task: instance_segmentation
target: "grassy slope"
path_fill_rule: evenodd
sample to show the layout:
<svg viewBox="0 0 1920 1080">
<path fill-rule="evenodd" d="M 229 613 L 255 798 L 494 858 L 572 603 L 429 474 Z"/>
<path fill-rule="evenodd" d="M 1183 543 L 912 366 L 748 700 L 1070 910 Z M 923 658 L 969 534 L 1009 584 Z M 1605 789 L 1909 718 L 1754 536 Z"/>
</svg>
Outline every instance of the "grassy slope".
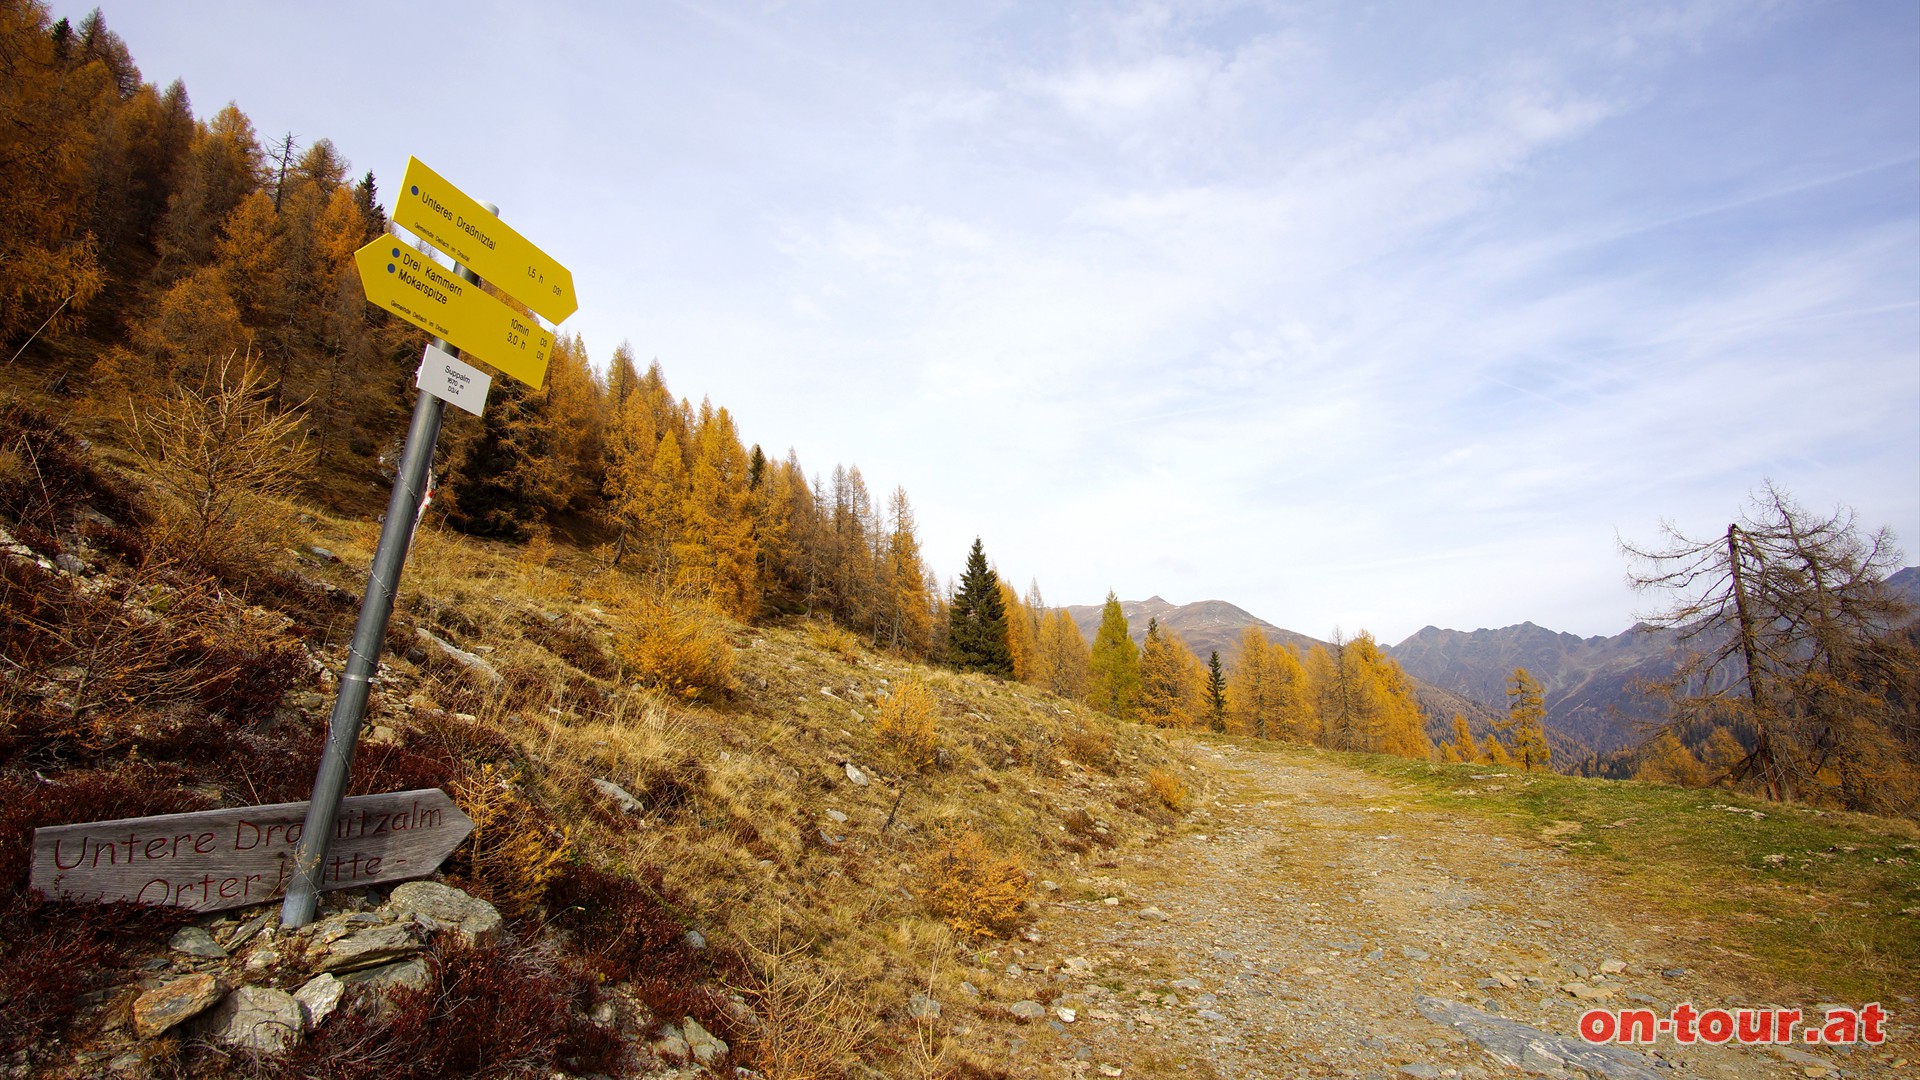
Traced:
<svg viewBox="0 0 1920 1080">
<path fill-rule="evenodd" d="M 1710 941 L 1787 987 L 1842 1001 L 1896 1000 L 1920 987 L 1920 831 L 1912 822 L 1768 803 L 1718 789 L 1681 789 L 1640 782 L 1596 780 L 1475 765 L 1438 765 L 1370 755 L 1329 754 L 1336 760 L 1406 783 L 1428 804 L 1485 821 L 1491 830 L 1548 839 L 1594 870 L 1613 877 L 1643 903 L 1685 920 Z"/>
<path fill-rule="evenodd" d="M 1154 843 L 1175 820 L 1143 780 L 1156 767 L 1203 787 L 1203 775 L 1162 737 L 1016 684 L 916 665 L 800 622 L 725 628 L 733 653 L 736 692 L 709 705 L 635 689 L 623 674 L 602 678 L 630 624 L 620 602 L 632 583 L 564 545 L 541 561 L 525 549 L 474 541 L 429 527 L 423 528 L 405 576 L 397 616 L 481 653 L 507 676 L 508 692 L 477 695 L 445 667 L 390 655 L 372 721 L 404 742 L 409 724 L 435 707 L 473 710 L 478 720 L 507 734 L 527 754 L 526 789 L 573 827 L 578 859 L 638 876 L 656 870 L 685 905 L 686 921 L 717 943 L 762 961 L 750 979 L 789 978 L 846 1017 L 879 1018 L 868 1053 L 878 1061 L 927 1056 L 927 1035 L 903 1016 L 909 996 L 929 981 L 956 994 L 967 949 L 928 908 L 929 856 L 944 830 L 965 822 L 1040 877 L 1066 877 L 1110 847 Z M 889 688 L 908 676 L 924 679 L 937 700 L 941 763 L 921 774 L 908 771 L 876 742 L 873 722 Z M 370 525 L 321 517 L 310 537 L 342 560 L 315 568 L 337 586 L 357 590 L 377 535 Z M 585 782 L 591 777 L 617 782 L 650 805 L 635 818 L 609 813 Z M 848 780 L 848 761 L 870 778 L 864 786 Z M 1104 835 L 1082 827 L 1081 810 L 1104 827 Z"/>
</svg>

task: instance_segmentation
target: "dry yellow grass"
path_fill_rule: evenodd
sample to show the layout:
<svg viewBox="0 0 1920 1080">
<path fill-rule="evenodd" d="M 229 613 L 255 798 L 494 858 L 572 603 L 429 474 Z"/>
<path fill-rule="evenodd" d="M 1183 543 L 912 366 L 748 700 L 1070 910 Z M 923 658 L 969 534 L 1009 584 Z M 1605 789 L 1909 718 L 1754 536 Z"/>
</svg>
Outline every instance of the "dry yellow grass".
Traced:
<svg viewBox="0 0 1920 1080">
<path fill-rule="evenodd" d="M 1120 847 L 1157 837 L 1172 820 L 1142 785 L 1148 769 L 1190 774 L 1162 735 L 1096 715 L 1031 688 L 862 651 L 853 635 L 798 619 L 746 627 L 623 571 L 592 563 L 556 540 L 549 552 L 465 538 L 429 523 L 421 529 L 402 583 L 396 626 L 422 625 L 489 659 L 507 679 L 497 691 L 478 690 L 456 672 L 387 654 L 379 722 L 406 732 L 433 705 L 504 733 L 520 754 L 512 794 L 568 828 L 573 860 L 632 875 L 656 874 L 690 925 L 754 970 L 738 988 L 766 1026 L 738 1045 L 743 1060 L 768 1076 L 834 1075 L 856 1058 L 900 1075 L 950 1075 L 972 1052 L 947 1020 L 906 1017 L 903 1004 L 917 991 L 955 1002 L 972 942 L 1018 930 L 1029 879 L 1026 869 L 1069 880 L 1081 858 L 1058 825 L 1061 804 L 1092 806 Z M 338 587 L 359 591 L 377 529 L 320 515 L 309 536 L 342 558 L 318 570 Z M 518 882 L 488 890 L 532 911 L 550 841 L 492 856 L 492 866 L 520 868 Z M 611 678 L 558 648 L 552 627 L 607 653 Z M 589 780 L 611 780 L 640 800 L 645 809 L 625 815 Z M 937 745 L 947 752 L 943 768 L 918 771 Z M 856 763 L 870 779 L 864 787 L 848 781 L 843 763 Z M 879 1023 L 869 1032 L 846 1026 L 845 1017 Z M 849 816 L 844 824 L 824 818 L 827 808 Z"/>
</svg>

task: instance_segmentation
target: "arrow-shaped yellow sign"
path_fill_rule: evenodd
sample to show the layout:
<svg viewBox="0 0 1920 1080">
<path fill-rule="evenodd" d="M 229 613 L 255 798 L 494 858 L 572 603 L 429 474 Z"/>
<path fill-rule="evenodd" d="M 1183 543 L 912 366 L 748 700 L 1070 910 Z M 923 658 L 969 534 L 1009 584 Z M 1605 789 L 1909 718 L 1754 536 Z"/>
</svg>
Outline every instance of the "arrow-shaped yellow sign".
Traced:
<svg viewBox="0 0 1920 1080">
<path fill-rule="evenodd" d="M 389 234 L 358 249 L 354 258 L 368 300 L 434 334 L 467 353 L 536 388 L 542 384 L 549 359 L 552 335 L 533 318 L 523 314 Z"/>
<path fill-rule="evenodd" d="M 492 285 L 558 325 L 578 309 L 571 273 L 479 203 L 411 156 L 392 213 L 392 220 Z"/>
</svg>

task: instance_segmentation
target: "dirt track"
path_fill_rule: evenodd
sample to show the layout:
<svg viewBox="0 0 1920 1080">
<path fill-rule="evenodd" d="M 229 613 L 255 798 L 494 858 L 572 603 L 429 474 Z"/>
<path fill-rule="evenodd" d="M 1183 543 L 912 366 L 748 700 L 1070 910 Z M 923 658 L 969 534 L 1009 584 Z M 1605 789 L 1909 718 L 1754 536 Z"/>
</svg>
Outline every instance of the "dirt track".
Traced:
<svg viewBox="0 0 1920 1080">
<path fill-rule="evenodd" d="M 1252 1077 L 1589 1075 L 1555 1051 L 1578 1043 L 1576 1021 L 1586 1008 L 1651 1008 L 1663 1017 L 1674 1004 L 1757 1004 L 1720 957 L 1716 975 L 1703 973 L 1701 951 L 1614 886 L 1595 880 L 1548 841 L 1495 839 L 1473 823 L 1428 809 L 1392 781 L 1301 755 L 1202 746 L 1197 759 L 1218 770 L 1216 794 L 1202 798 L 1176 836 L 1047 893 L 1031 940 L 981 956 L 996 968 L 963 1038 L 974 1046 L 992 1045 L 997 1062 L 1017 1076 Z M 1890 1064 L 1899 1057 L 1919 1057 L 1898 1027 L 1888 1046 L 1854 1052 L 1676 1044 L 1670 1036 L 1607 1064 L 1605 1076 L 1773 1077 L 1913 1075 Z M 1421 998 L 1459 1003 L 1528 1027 L 1487 1023 L 1545 1036 L 1524 1053 L 1509 1038 L 1504 1060 L 1465 1033 L 1420 1015 Z M 1005 1007 L 1023 998 L 1048 1006 L 1046 1017 L 1018 1023 Z"/>
</svg>

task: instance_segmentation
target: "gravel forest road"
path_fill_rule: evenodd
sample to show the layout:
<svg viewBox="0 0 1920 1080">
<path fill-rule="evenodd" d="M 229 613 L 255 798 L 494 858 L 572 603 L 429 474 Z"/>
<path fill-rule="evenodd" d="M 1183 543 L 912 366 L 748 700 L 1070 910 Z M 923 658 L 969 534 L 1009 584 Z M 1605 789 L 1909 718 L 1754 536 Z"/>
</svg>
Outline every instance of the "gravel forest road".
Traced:
<svg viewBox="0 0 1920 1080">
<path fill-rule="evenodd" d="M 974 977 L 985 984 L 964 1037 L 1016 1076 L 1184 1077 L 1188 1078 L 1602 1076 L 1617 1080 L 1676 1077 L 1746 1078 L 1907 1076 L 1913 1032 L 1895 1024 L 1886 1046 L 1860 1049 L 1679 1045 L 1664 1035 L 1654 1047 L 1590 1047 L 1578 1039 L 1577 1019 L 1586 1008 L 1648 1008 L 1665 1017 L 1672 1006 L 1762 1005 L 1734 959 L 1661 920 L 1643 900 L 1581 867 L 1553 843 L 1552 826 L 1538 839 L 1497 838 L 1479 822 L 1434 810 L 1397 782 L 1301 754 L 1201 744 L 1195 759 L 1215 771 L 1216 789 L 1200 797 L 1176 835 L 1041 893 L 1040 916 L 1027 938 L 984 955 Z"/>
</svg>

